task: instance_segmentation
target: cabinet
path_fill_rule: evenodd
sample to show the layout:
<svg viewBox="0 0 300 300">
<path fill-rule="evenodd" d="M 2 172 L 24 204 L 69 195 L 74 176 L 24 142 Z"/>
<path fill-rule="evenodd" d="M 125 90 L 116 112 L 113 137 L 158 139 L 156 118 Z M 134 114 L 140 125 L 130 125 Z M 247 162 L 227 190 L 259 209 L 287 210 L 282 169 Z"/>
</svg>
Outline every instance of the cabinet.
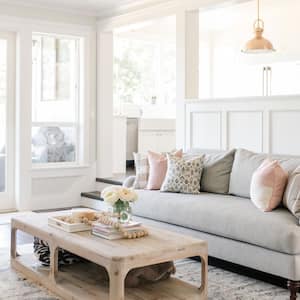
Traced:
<svg viewBox="0 0 300 300">
<path fill-rule="evenodd" d="M 176 141 L 175 120 L 171 119 L 140 119 L 139 123 L 138 140 L 138 153 L 145 153 L 149 150 L 156 152 L 168 152 L 173 150 L 176 146 Z"/>
</svg>

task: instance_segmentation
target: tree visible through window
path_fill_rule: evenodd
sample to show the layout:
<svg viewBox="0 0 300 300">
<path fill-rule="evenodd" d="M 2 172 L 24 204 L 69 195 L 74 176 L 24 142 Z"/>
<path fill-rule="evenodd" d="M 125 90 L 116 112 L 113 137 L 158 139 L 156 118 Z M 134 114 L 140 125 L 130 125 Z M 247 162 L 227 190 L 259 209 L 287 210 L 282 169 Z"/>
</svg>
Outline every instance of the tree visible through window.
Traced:
<svg viewBox="0 0 300 300">
<path fill-rule="evenodd" d="M 175 43 L 160 41 L 148 41 L 136 39 L 124 38 L 116 36 L 115 39 L 114 50 L 115 48 L 114 67 L 114 97 L 115 103 L 132 104 L 140 105 L 155 104 L 161 105 L 174 103 L 176 94 L 176 50 Z"/>
</svg>

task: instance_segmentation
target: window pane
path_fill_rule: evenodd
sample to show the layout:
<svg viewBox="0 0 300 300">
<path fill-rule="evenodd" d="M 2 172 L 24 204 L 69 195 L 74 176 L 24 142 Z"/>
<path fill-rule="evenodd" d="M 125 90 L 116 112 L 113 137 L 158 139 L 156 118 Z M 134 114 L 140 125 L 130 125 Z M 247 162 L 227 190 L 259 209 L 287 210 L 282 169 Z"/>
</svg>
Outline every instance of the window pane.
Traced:
<svg viewBox="0 0 300 300">
<path fill-rule="evenodd" d="M 175 108 L 176 90 L 176 16 L 171 16 L 151 21 L 144 22 L 125 27 L 115 31 L 114 36 L 114 105 L 115 113 L 127 114 L 133 112 L 143 111 L 143 115 L 146 117 L 153 113 L 157 117 L 162 114 L 166 117 L 174 117 L 173 108 Z"/>
<path fill-rule="evenodd" d="M 0 192 L 4 192 L 6 188 L 5 189 L 6 183 L 5 185 L 6 179 L 6 129 L 7 131 L 6 124 L 6 108 L 7 86 L 7 44 L 6 40 L 0 40 Z"/>
<path fill-rule="evenodd" d="M 55 38 L 48 37 L 44 37 L 41 39 L 42 55 L 42 100 L 56 100 L 56 47 Z"/>
<path fill-rule="evenodd" d="M 76 129 L 72 127 L 32 127 L 32 161 L 35 163 L 45 163 L 68 162 L 74 162 L 76 159 Z"/>
<path fill-rule="evenodd" d="M 33 88 L 32 86 L 33 102 L 32 112 L 33 118 L 33 122 L 76 122 L 76 112 L 78 100 L 79 60 L 79 40 L 56 37 L 34 35 L 33 40 Z"/>
</svg>

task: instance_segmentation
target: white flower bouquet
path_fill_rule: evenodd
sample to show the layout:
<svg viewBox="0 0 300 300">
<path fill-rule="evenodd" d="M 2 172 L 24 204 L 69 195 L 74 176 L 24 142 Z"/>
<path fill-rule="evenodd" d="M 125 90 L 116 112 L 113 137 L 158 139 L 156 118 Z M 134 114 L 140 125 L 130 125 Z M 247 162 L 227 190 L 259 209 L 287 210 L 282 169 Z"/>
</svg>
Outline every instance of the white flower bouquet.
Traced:
<svg viewBox="0 0 300 300">
<path fill-rule="evenodd" d="M 101 196 L 104 200 L 107 203 L 113 207 L 113 209 L 114 213 L 118 215 L 118 219 L 122 222 L 126 222 L 130 220 L 131 214 L 131 203 L 135 202 L 138 200 L 138 196 L 136 192 L 132 189 L 130 189 L 122 187 L 115 186 L 111 186 L 106 188 L 102 191 Z"/>
</svg>

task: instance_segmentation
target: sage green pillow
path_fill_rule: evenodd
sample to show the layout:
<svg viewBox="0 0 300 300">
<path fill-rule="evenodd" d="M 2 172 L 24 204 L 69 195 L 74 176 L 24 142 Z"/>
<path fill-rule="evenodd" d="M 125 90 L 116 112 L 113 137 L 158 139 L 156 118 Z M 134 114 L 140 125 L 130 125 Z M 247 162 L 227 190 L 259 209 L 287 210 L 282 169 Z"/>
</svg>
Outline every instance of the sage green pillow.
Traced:
<svg viewBox="0 0 300 300">
<path fill-rule="evenodd" d="M 231 173 L 235 154 L 235 150 L 231 150 L 231 151 L 223 153 L 219 153 L 205 154 L 204 161 L 204 167 L 201 180 L 201 191 L 220 194 L 228 194 L 229 190 L 230 178 Z"/>
</svg>

